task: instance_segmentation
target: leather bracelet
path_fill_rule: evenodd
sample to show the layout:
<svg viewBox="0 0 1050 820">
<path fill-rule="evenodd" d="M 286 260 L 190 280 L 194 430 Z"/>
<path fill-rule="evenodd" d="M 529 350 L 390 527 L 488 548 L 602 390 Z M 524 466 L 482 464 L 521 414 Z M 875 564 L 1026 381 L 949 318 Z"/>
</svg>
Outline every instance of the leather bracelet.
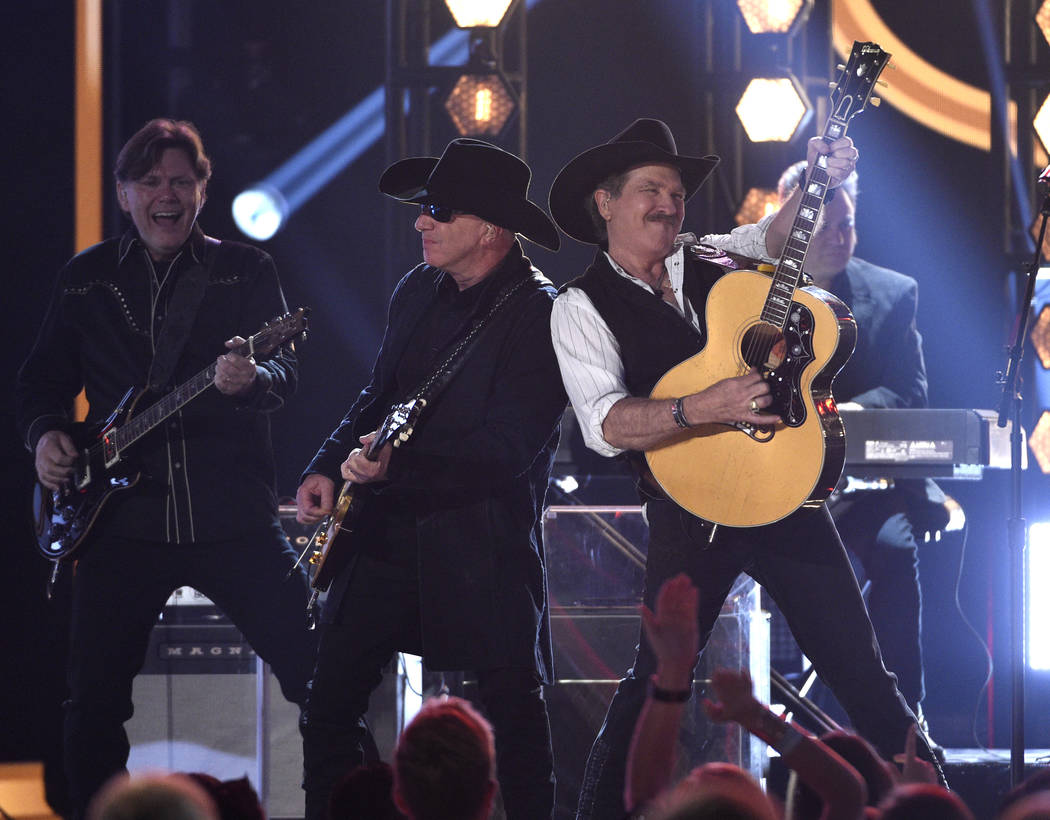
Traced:
<svg viewBox="0 0 1050 820">
<path fill-rule="evenodd" d="M 683 690 L 669 690 L 663 689 L 656 685 L 654 678 L 656 676 L 650 676 L 648 683 L 647 692 L 649 698 L 655 701 L 666 703 L 684 703 L 688 701 L 692 695 L 692 690 L 691 686 Z"/>
<path fill-rule="evenodd" d="M 679 397 L 674 400 L 672 407 L 672 415 L 675 422 L 678 427 L 685 429 L 691 428 L 692 426 L 685 417 L 683 405 L 684 397 Z"/>
</svg>

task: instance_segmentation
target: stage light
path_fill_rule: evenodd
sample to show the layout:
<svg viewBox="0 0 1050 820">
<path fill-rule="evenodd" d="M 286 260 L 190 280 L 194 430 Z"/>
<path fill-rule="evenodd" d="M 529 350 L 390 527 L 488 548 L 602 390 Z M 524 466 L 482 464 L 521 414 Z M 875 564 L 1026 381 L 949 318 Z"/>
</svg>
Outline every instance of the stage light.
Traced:
<svg viewBox="0 0 1050 820">
<path fill-rule="evenodd" d="M 1043 102 L 1033 122 L 1034 127 L 1037 134 L 1042 143 L 1044 149 L 1050 152 L 1050 95 Z"/>
<path fill-rule="evenodd" d="M 278 168 L 248 190 L 275 189 L 285 199 L 276 230 L 304 203 L 336 175 L 382 138 L 385 130 L 384 110 L 385 90 L 380 86 Z M 469 52 L 469 32 L 456 28 L 448 31 L 432 44 L 429 50 L 429 60 L 431 66 L 458 66 L 468 60 Z M 526 10 L 532 9 L 540 0 L 525 0 Z M 250 214 L 253 210 L 242 205 L 242 209 Z M 238 219 L 238 229 L 246 230 Z"/>
<path fill-rule="evenodd" d="M 515 110 L 516 103 L 502 79 L 497 73 L 485 74 L 465 74 L 460 77 L 444 105 L 461 136 L 495 136 L 499 134 Z"/>
<path fill-rule="evenodd" d="M 778 33 L 793 34 L 807 19 L 813 4 L 812 0 L 737 0 L 737 4 L 750 31 L 755 34 L 770 33 Z"/>
<path fill-rule="evenodd" d="M 1029 336 L 1043 369 L 1050 369 L 1050 304 L 1046 304 L 1041 308 L 1036 319 L 1033 323 Z"/>
<path fill-rule="evenodd" d="M 751 142 L 790 141 L 808 118 L 811 109 L 803 89 L 791 75 L 777 78 L 756 78 L 751 80 L 736 107 L 736 112 Z"/>
<path fill-rule="evenodd" d="M 1028 445 L 1043 473 L 1050 473 L 1050 411 L 1044 410 L 1028 438 Z"/>
<path fill-rule="evenodd" d="M 445 0 L 447 6 L 456 24 L 459 28 L 498 27 L 513 0 Z"/>
<path fill-rule="evenodd" d="M 1050 548 L 1050 521 L 1030 524 L 1027 569 L 1027 606 L 1026 621 L 1028 666 L 1034 670 L 1050 670 L 1050 632 L 1046 628 L 1050 614 Z"/>
<path fill-rule="evenodd" d="M 250 188 L 237 195 L 232 203 L 232 212 L 236 224 L 245 235 L 257 241 L 264 241 L 272 237 L 280 227 L 288 215 L 288 204 L 279 190 L 271 186 L 261 184 L 257 187 Z"/>
<path fill-rule="evenodd" d="M 750 188 L 735 215 L 736 225 L 742 225 L 755 223 L 765 216 L 778 210 L 780 204 L 776 191 L 765 188 Z"/>
<path fill-rule="evenodd" d="M 1045 40 L 1050 44 L 1050 0 L 1044 0 L 1041 6 L 1035 16 L 1035 21 L 1043 35 Z"/>
</svg>

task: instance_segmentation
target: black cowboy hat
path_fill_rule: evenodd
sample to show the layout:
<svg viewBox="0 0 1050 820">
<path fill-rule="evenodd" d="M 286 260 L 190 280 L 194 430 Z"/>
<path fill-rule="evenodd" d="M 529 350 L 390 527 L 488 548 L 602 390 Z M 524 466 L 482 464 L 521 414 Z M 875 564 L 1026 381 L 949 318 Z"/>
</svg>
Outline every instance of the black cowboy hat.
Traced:
<svg viewBox="0 0 1050 820">
<path fill-rule="evenodd" d="M 550 212 L 560 228 L 570 237 L 587 244 L 599 244 L 601 240 L 588 212 L 587 202 L 599 184 L 610 176 L 640 165 L 655 164 L 670 164 L 679 170 L 688 200 L 702 185 L 719 162 L 718 156 L 692 157 L 678 154 L 674 138 L 668 126 L 660 120 L 640 118 L 606 143 L 587 150 L 572 159 L 558 174 L 551 188 L 549 199 Z"/>
<path fill-rule="evenodd" d="M 531 170 L 521 159 L 487 142 L 466 138 L 451 140 L 441 157 L 413 157 L 396 162 L 385 170 L 379 181 L 379 191 L 400 201 L 413 204 L 435 204 L 475 215 L 494 224 L 520 234 L 534 242 L 551 250 L 558 250 L 560 239 L 554 223 L 544 211 L 526 198 L 531 176 Z"/>
</svg>

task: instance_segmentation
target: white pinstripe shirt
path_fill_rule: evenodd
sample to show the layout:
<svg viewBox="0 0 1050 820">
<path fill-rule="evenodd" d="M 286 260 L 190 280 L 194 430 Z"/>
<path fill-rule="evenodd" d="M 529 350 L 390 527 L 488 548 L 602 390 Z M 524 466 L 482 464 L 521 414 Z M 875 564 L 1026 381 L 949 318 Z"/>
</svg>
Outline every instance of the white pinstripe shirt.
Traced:
<svg viewBox="0 0 1050 820">
<path fill-rule="evenodd" d="M 624 451 L 610 445 L 603 437 L 602 424 L 611 407 L 621 399 L 630 395 L 626 385 L 618 341 L 587 295 L 580 288 L 568 288 L 556 298 L 551 316 L 552 338 L 563 381 L 586 445 L 603 456 L 615 456 Z M 729 234 L 712 234 L 700 238 L 700 242 L 752 258 L 769 259 L 765 244 L 765 233 L 774 216 L 769 215 L 756 224 L 739 227 Z M 699 327 L 699 317 L 685 298 L 683 286 L 684 251 L 679 247 L 665 262 L 679 312 Z M 649 285 L 632 276 L 606 254 L 614 270 L 638 286 L 650 290 Z"/>
</svg>

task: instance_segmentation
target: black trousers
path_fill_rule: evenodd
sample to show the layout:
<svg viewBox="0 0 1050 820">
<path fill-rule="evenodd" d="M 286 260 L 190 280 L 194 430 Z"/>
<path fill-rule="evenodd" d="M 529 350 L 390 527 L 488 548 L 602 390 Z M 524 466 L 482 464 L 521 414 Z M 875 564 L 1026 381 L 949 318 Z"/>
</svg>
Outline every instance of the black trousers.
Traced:
<svg viewBox="0 0 1050 820">
<path fill-rule="evenodd" d="M 336 614 L 325 614 L 317 663 L 302 721 L 307 820 L 325 820 L 330 792 L 338 779 L 365 759 L 365 750 L 375 747 L 364 718 L 371 693 L 381 683 L 383 669 L 397 650 L 426 655 L 421 643 L 419 589 L 413 561 L 386 562 L 363 554 L 349 570 L 351 576 Z M 551 816 L 554 805 L 554 777 L 549 722 L 541 684 L 534 669 L 475 669 L 482 708 L 493 727 L 497 754 L 498 778 L 508 820 L 540 820 Z M 394 552 L 403 559 L 406 551 L 401 544 Z"/>
<path fill-rule="evenodd" d="M 702 648 L 706 644 L 730 588 L 740 572 L 746 572 L 767 590 L 784 614 L 799 645 L 840 700 L 858 731 L 887 756 L 903 751 L 907 727 L 916 720 L 896 687 L 895 677 L 886 670 L 852 568 L 825 507 L 801 510 L 776 524 L 750 529 L 717 528 L 714 543 L 708 543 L 711 526 L 668 501 L 651 501 L 646 508 L 650 534 L 644 599 L 651 608 L 664 581 L 684 571 L 699 589 L 699 625 Z M 623 795 L 627 752 L 636 721 L 645 700 L 647 680 L 657 667 L 654 654 L 642 634 L 634 664 L 619 685 L 587 762 L 578 809 L 577 820 L 607 820 L 624 816 Z"/>
<path fill-rule="evenodd" d="M 870 585 L 867 598 L 868 610 L 887 668 L 896 675 L 899 688 L 912 710 L 916 712 L 925 694 L 921 642 L 921 592 L 919 580 L 918 548 L 907 499 L 901 492 L 857 492 L 847 502 L 829 505 L 837 528 L 848 551 L 856 556 Z"/>
<path fill-rule="evenodd" d="M 75 819 L 83 816 L 92 796 L 111 776 L 125 769 L 130 746 L 123 724 L 133 715 L 132 682 L 144 663 L 150 632 L 173 589 L 189 585 L 211 599 L 238 627 L 261 658 L 271 666 L 288 701 L 303 704 L 317 644 L 306 623 L 307 581 L 303 573 L 287 577 L 296 556 L 279 524 L 236 540 L 188 545 L 144 542 L 101 535 L 89 544 L 75 566 L 68 673 L 69 698 L 64 707 L 64 753 Z"/>
</svg>

